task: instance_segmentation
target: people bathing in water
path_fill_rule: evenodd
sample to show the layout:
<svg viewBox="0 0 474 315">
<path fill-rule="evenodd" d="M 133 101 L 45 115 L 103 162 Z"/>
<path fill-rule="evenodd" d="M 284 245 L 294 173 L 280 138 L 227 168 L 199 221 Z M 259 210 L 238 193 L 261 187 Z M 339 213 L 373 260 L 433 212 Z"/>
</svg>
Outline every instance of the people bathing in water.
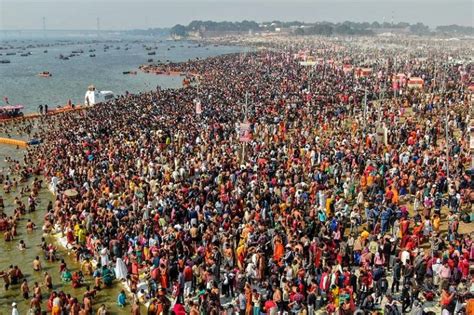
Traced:
<svg viewBox="0 0 474 315">
<path fill-rule="evenodd" d="M 26 245 L 24 241 L 22 240 L 20 240 L 18 247 L 19 250 L 22 251 L 26 249 Z"/>
<path fill-rule="evenodd" d="M 72 278 L 72 274 L 68 268 L 66 266 L 63 271 L 61 273 L 61 280 L 66 283 L 67 283 L 71 282 Z"/>
<path fill-rule="evenodd" d="M 4 241 L 9 242 L 13 240 L 13 236 L 11 232 L 12 231 L 5 231 L 4 234 Z"/>
<path fill-rule="evenodd" d="M 126 303 L 126 295 L 124 290 L 121 290 L 121 291 L 118 296 L 117 298 L 117 302 L 118 306 L 123 307 L 121 308 L 125 307 Z"/>
<path fill-rule="evenodd" d="M 51 242 L 50 245 L 49 243 L 44 251 L 45 257 L 48 261 L 53 262 L 57 260 L 58 259 L 57 254 L 57 248 Z"/>
<path fill-rule="evenodd" d="M 41 271 L 42 269 L 42 267 L 39 256 L 36 256 L 34 260 L 33 261 L 33 270 L 36 271 Z"/>
<path fill-rule="evenodd" d="M 28 219 L 28 221 L 26 225 L 26 228 L 28 232 L 32 232 L 36 227 L 35 223 L 30 220 L 32 219 Z"/>
<path fill-rule="evenodd" d="M 52 278 L 51 276 L 48 272 L 44 272 L 43 284 L 50 292 L 53 288 Z"/>
<path fill-rule="evenodd" d="M 27 279 L 23 279 L 20 289 L 21 292 L 24 299 L 27 300 L 29 299 L 29 295 L 30 291 L 28 284 Z"/>
<path fill-rule="evenodd" d="M 4 282 L 4 286 L 5 290 L 9 289 L 10 285 L 14 285 L 19 284 L 20 280 L 24 278 L 24 276 L 20 268 L 17 266 L 10 265 L 8 270 L 4 271 L 0 271 L 0 277 L 3 278 Z"/>
</svg>

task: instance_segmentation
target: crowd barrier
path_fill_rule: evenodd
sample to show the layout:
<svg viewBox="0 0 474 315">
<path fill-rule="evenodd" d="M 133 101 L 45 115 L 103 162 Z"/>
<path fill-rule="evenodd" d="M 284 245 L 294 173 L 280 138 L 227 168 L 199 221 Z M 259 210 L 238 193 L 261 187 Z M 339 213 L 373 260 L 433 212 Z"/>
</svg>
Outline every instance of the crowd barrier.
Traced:
<svg viewBox="0 0 474 315">
<path fill-rule="evenodd" d="M 47 115 L 49 116 L 58 114 L 66 112 L 80 110 L 85 108 L 86 106 L 82 105 L 78 105 L 73 108 L 71 107 L 65 107 L 53 109 L 48 111 Z M 29 114 L 25 114 L 24 116 L 11 118 L 1 119 L 0 118 L 0 122 L 19 121 L 25 120 L 34 119 L 41 117 L 42 115 L 38 113 L 31 113 Z"/>
<path fill-rule="evenodd" d="M 27 147 L 28 145 L 28 143 L 26 141 L 18 140 L 7 138 L 0 138 L 0 144 L 14 145 L 16 146 L 23 147 Z"/>
</svg>

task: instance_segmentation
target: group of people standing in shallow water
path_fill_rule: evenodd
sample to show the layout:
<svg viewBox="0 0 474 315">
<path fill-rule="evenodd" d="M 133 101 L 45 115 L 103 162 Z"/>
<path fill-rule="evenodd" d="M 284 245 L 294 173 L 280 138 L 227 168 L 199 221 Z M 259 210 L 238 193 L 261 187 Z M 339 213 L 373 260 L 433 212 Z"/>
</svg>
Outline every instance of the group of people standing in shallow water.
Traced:
<svg viewBox="0 0 474 315">
<path fill-rule="evenodd" d="M 44 303 L 52 314 L 106 314 L 106 307 L 93 304 L 96 291 L 121 283 L 130 290 L 119 293 L 116 303 L 133 314 L 314 314 L 321 311 L 331 314 L 425 314 L 427 305 L 435 305 L 442 314 L 469 313 L 474 289 L 470 264 L 474 258 L 474 247 L 470 229 L 461 228 L 470 219 L 474 197 L 468 137 L 469 94 L 462 73 L 472 71 L 468 66 L 450 64 L 445 67 L 435 64 L 449 55 L 460 59 L 472 53 L 471 49 L 452 47 L 448 52 L 431 45 L 428 59 L 418 60 L 398 42 L 396 51 L 368 49 L 363 44 L 319 41 L 274 43 L 271 51 L 233 54 L 178 64 L 181 72 L 200 73 L 199 86 L 173 90 L 169 89 L 122 96 L 115 100 L 80 111 L 44 118 L 37 133 L 44 143 L 27 149 L 23 162 L 30 176 L 45 176 L 56 196 L 46 211 L 42 224 L 44 232 L 60 232 L 81 268 L 61 269 L 63 281 L 81 285 L 84 280 L 93 282 L 80 297 L 50 290 L 47 302 L 41 292 L 34 292 L 31 302 L 32 314 L 38 314 Z M 343 71 L 342 62 L 356 64 L 372 58 L 374 75 L 360 77 Z M 411 91 L 404 81 L 395 86 L 393 77 L 400 72 L 424 78 L 425 88 Z M 301 49 L 326 61 L 311 68 L 301 66 L 292 56 Z M 435 75 L 451 83 L 443 94 L 439 92 Z M 16 225 L 18 205 L 14 217 L 3 216 L 9 230 Z M 242 132 L 240 122 L 249 122 L 248 135 Z M 18 161 L 11 169 L 23 170 Z M 196 112 L 196 103 L 203 109 Z"/>
</svg>

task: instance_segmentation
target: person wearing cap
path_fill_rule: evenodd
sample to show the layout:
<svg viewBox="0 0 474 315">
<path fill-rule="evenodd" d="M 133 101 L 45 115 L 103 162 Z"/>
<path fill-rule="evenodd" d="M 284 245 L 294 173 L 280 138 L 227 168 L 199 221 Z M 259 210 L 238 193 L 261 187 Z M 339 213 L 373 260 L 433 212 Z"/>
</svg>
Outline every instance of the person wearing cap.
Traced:
<svg viewBox="0 0 474 315">
<path fill-rule="evenodd" d="M 14 302 L 12 304 L 12 310 L 11 315 L 19 315 L 19 312 L 17 308 L 17 304 L 18 303 Z"/>
</svg>

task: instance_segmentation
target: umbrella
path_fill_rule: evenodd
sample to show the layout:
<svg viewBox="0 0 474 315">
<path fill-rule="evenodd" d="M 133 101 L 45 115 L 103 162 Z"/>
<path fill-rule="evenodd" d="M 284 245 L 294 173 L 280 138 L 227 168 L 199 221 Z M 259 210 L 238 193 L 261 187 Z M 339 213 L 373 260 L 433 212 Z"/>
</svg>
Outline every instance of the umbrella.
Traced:
<svg viewBox="0 0 474 315">
<path fill-rule="evenodd" d="M 65 191 L 64 194 L 68 197 L 76 197 L 78 195 L 78 191 L 74 189 L 69 189 Z"/>
</svg>

